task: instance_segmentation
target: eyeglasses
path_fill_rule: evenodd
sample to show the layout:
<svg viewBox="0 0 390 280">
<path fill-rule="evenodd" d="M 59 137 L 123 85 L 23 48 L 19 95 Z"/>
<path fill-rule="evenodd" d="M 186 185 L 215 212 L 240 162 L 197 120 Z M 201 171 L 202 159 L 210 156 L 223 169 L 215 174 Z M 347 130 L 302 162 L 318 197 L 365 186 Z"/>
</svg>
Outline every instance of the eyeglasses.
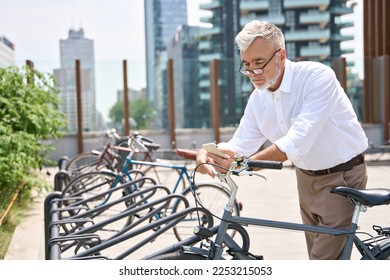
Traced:
<svg viewBox="0 0 390 280">
<path fill-rule="evenodd" d="M 269 60 L 263 65 L 263 67 L 250 70 L 248 69 L 241 69 L 243 66 L 242 62 L 238 70 L 242 75 L 257 74 L 262 74 L 264 71 L 264 69 L 273 58 L 277 52 L 278 52 L 282 49 L 277 49 L 279 50 L 276 50 Z"/>
</svg>

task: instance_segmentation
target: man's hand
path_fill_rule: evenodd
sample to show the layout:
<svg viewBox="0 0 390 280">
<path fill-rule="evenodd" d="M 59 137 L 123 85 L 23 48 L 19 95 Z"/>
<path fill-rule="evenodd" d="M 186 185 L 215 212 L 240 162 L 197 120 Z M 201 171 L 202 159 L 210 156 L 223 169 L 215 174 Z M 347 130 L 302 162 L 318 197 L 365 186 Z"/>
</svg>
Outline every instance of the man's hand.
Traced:
<svg viewBox="0 0 390 280">
<path fill-rule="evenodd" d="M 229 155 L 230 157 L 229 159 L 225 159 L 217 155 L 210 153 L 209 153 L 204 149 L 203 148 L 198 151 L 196 158 L 196 163 L 197 165 L 202 164 L 202 165 L 197 168 L 197 172 L 204 174 L 207 174 L 213 178 L 215 177 L 215 169 L 219 170 L 217 168 L 211 165 L 204 164 L 201 163 L 208 163 L 206 162 L 214 163 L 228 169 L 233 161 L 233 157 L 235 153 L 233 151 L 225 149 L 222 150 L 223 153 Z"/>
</svg>

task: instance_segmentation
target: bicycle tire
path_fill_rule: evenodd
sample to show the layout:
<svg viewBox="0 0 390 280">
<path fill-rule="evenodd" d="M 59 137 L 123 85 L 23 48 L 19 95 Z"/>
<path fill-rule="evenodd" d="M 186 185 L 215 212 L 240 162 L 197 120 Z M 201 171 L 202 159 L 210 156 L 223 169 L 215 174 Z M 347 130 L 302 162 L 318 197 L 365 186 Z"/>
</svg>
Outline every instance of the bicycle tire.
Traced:
<svg viewBox="0 0 390 280">
<path fill-rule="evenodd" d="M 196 200 L 194 198 L 192 187 L 188 187 L 183 191 L 182 195 L 187 198 L 191 206 L 203 207 L 218 217 L 221 217 L 227 201 L 230 196 L 230 192 L 224 187 L 218 184 L 210 182 L 208 183 L 201 183 L 196 185 L 195 189 L 197 198 L 201 205 L 198 205 Z M 174 233 L 179 242 L 193 234 L 193 228 L 199 225 L 199 221 L 202 222 L 201 226 L 208 227 L 208 221 L 204 219 L 204 216 L 198 218 L 197 213 L 187 215 L 187 217 L 173 228 Z M 183 202 L 178 200 L 172 207 L 172 214 L 184 208 Z M 240 216 L 240 208 L 237 202 L 235 203 L 233 213 L 233 215 Z M 229 234 L 234 237 L 236 230 L 231 230 Z"/>
<path fill-rule="evenodd" d="M 105 168 L 112 170 L 113 168 L 112 163 L 106 158 L 101 156 L 101 154 L 97 154 L 91 151 L 85 152 L 75 156 L 68 163 L 65 168 L 69 173 L 73 177 L 77 177 L 78 175 L 94 171 L 99 171 Z"/>
<path fill-rule="evenodd" d="M 175 252 L 159 255 L 150 259 L 151 260 L 207 260 L 207 257 L 202 255 L 195 254 L 189 253 L 191 252 L 186 252 L 182 249 L 180 250 Z"/>
<path fill-rule="evenodd" d="M 174 169 L 167 167 L 146 166 L 144 167 L 141 166 L 140 170 L 145 174 L 145 176 L 152 178 L 159 184 L 160 184 L 164 185 L 168 187 L 172 187 L 171 190 L 172 190 L 178 179 L 180 175 L 180 170 Z M 185 190 L 186 186 L 186 179 L 182 178 L 180 181 L 178 186 L 176 192 L 181 192 Z M 171 175 L 173 171 L 174 175 Z"/>
</svg>

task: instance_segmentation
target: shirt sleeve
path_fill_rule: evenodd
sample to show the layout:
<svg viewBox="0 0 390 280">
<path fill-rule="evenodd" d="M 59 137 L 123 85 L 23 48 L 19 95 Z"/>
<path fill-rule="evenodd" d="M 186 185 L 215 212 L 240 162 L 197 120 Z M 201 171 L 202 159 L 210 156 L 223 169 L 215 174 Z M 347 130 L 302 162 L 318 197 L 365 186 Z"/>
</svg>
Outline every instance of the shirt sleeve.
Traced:
<svg viewBox="0 0 390 280">
<path fill-rule="evenodd" d="M 241 153 L 246 156 L 250 156 L 258 151 L 263 144 L 265 143 L 266 139 L 259 127 L 257 123 L 255 111 L 255 102 L 253 97 L 255 96 L 256 92 L 253 92 L 250 97 L 239 125 L 233 136 L 228 143 L 222 145 L 227 145 L 232 150 L 236 152 Z"/>
</svg>

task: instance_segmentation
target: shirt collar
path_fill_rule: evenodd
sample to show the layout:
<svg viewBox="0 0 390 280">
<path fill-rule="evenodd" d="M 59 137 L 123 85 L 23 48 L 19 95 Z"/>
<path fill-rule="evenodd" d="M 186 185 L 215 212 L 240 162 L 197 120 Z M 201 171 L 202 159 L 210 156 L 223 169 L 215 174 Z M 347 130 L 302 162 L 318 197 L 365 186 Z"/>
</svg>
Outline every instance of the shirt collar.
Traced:
<svg viewBox="0 0 390 280">
<path fill-rule="evenodd" d="M 282 81 L 280 86 L 278 90 L 282 91 L 286 93 L 290 93 L 291 92 L 293 73 L 292 68 L 293 66 L 291 61 L 287 59 L 285 61 L 285 69 Z"/>
</svg>

